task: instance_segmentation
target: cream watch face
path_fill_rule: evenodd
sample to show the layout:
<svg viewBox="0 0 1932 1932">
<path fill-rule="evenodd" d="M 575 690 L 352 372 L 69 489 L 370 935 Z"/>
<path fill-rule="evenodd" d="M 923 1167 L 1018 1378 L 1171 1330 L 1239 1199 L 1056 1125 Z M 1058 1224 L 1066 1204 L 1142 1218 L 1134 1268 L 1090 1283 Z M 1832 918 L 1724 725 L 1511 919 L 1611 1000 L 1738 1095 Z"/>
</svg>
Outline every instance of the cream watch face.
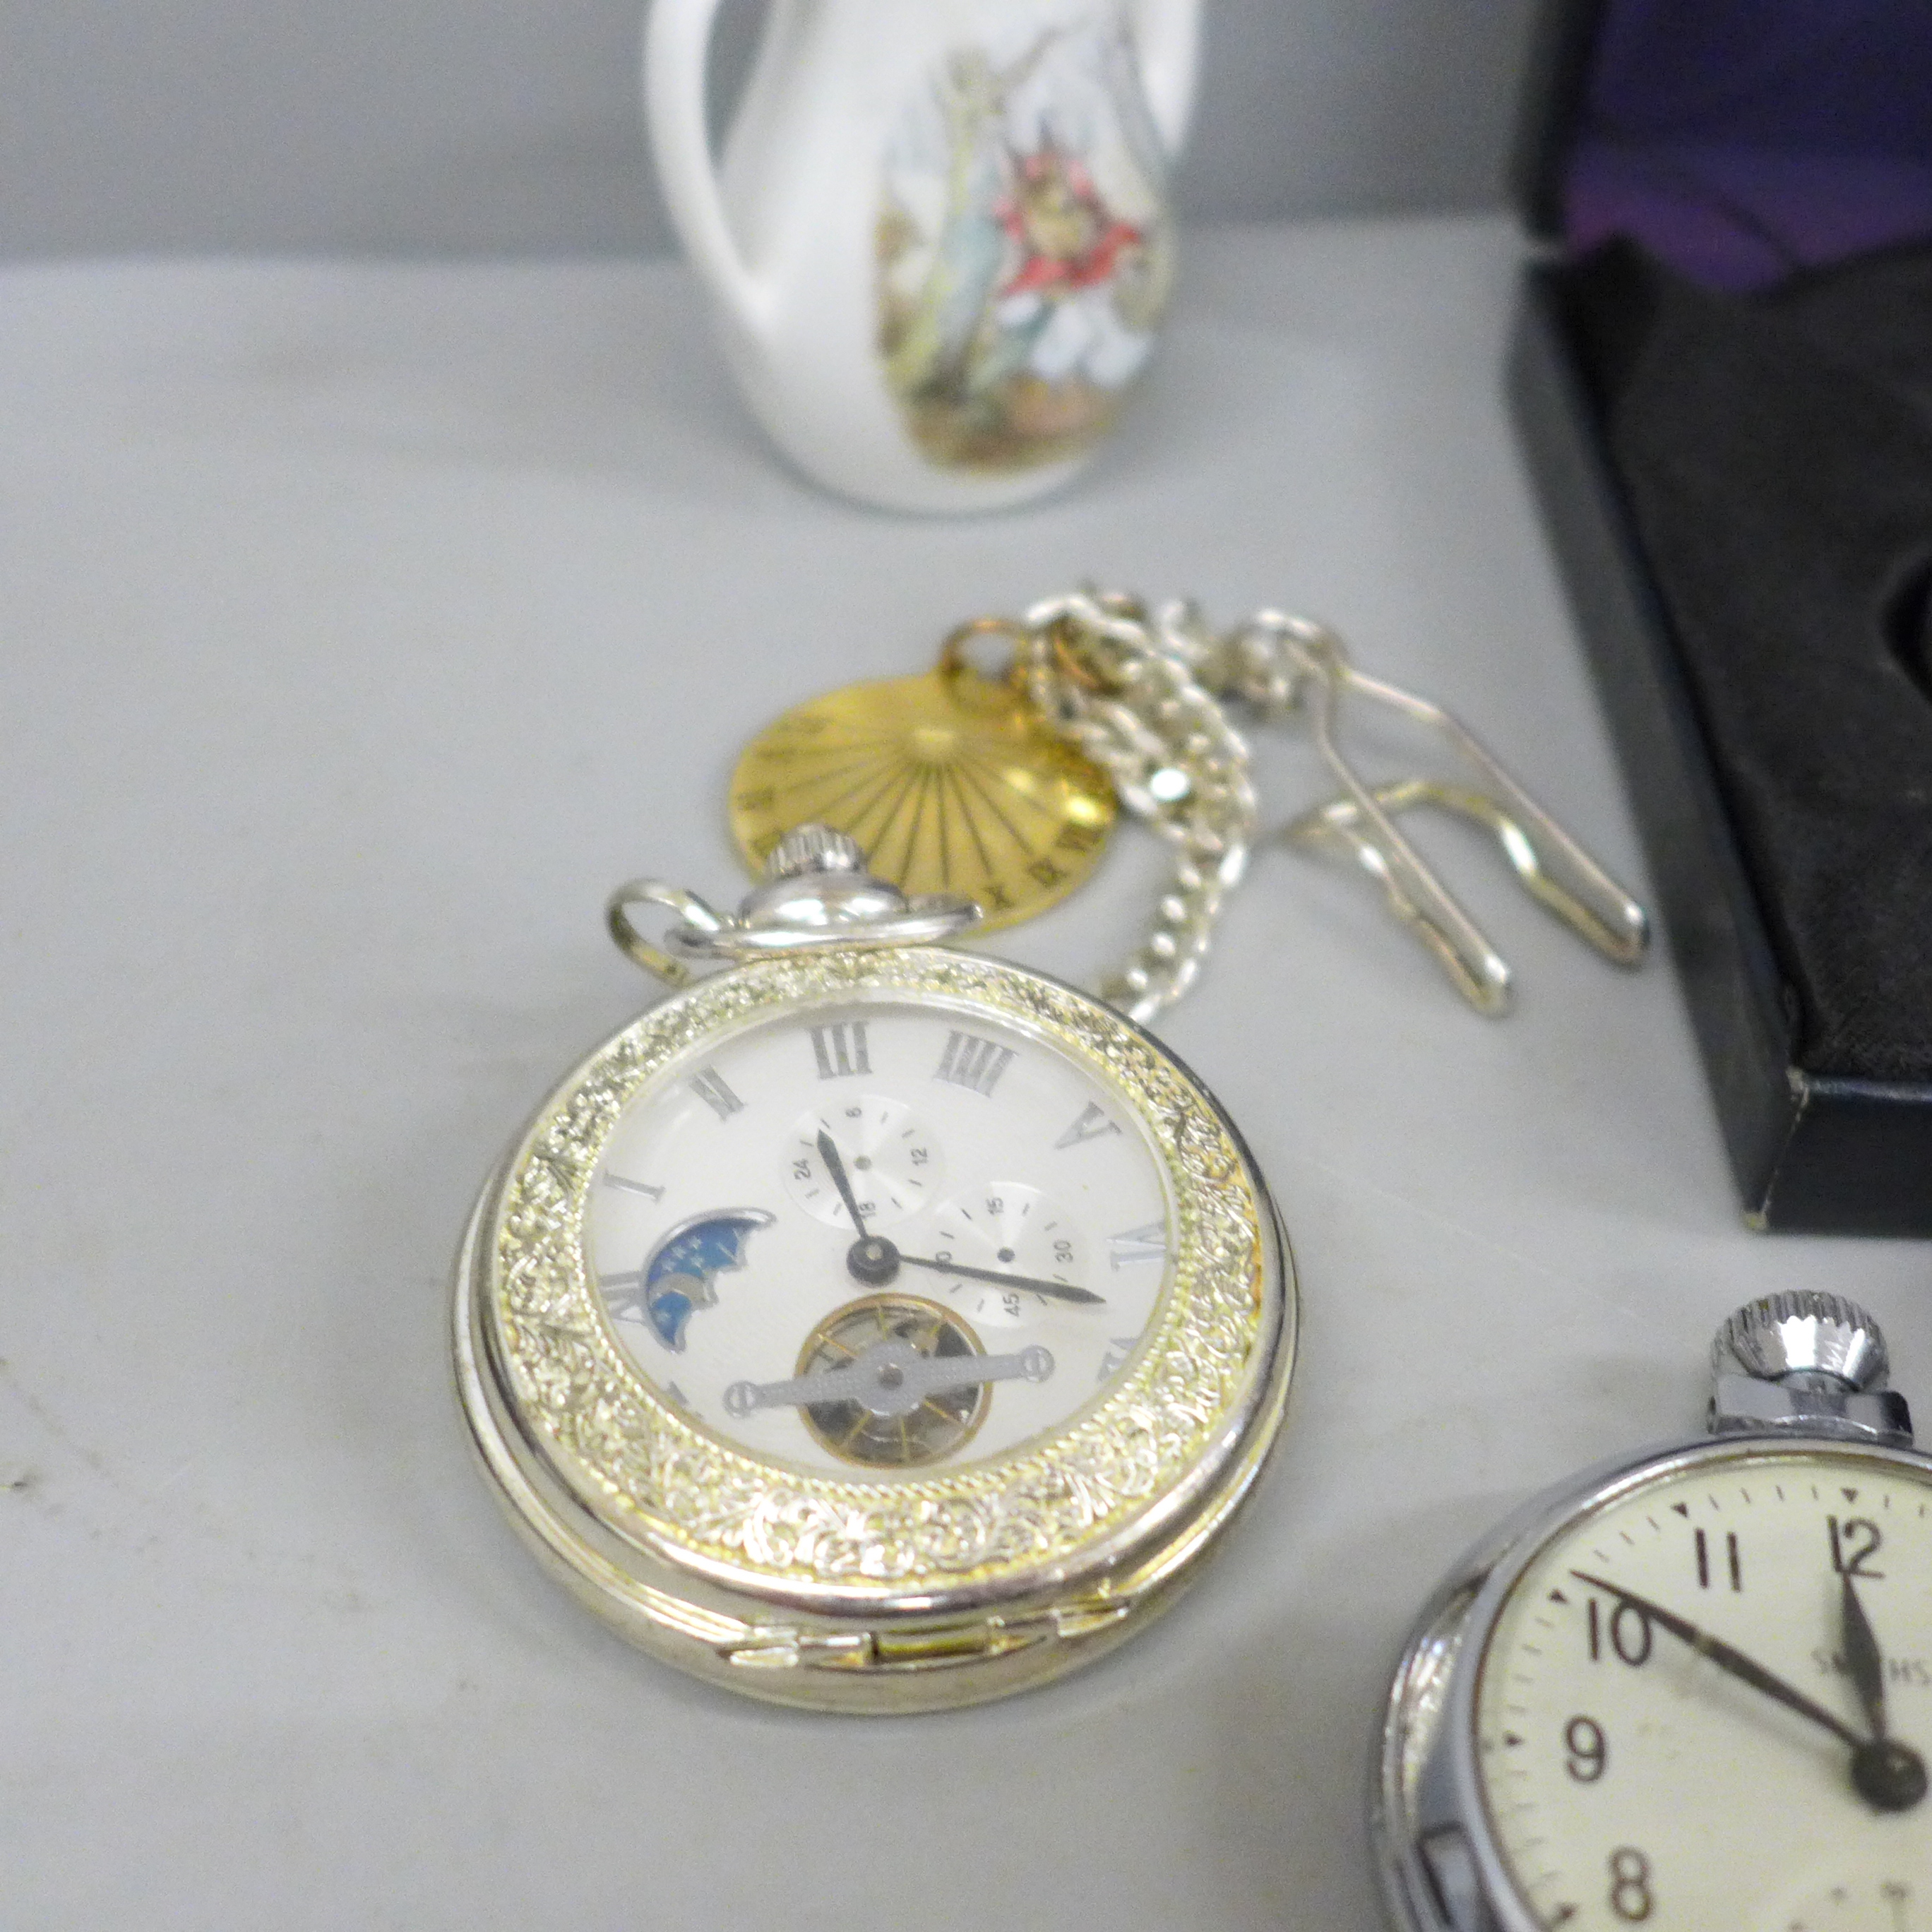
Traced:
<svg viewBox="0 0 1932 1932">
<path fill-rule="evenodd" d="M 1924 1757 L 1932 1750 L 1932 1476 L 1912 1463 L 1844 1450 L 1769 1448 L 1760 1443 L 1669 1466 L 1567 1526 L 1538 1550 L 1508 1593 L 1484 1648 L 1474 1697 L 1478 1772 L 1493 1841 L 1538 1926 L 1604 1932 L 1635 1924 L 1696 1932 L 1928 1932 L 1932 1927 L 1932 1800 L 1924 1795 Z"/>
<path fill-rule="evenodd" d="M 590 1274 L 631 1363 L 662 1397 L 716 1436 L 760 1459 L 830 1474 L 905 1480 L 997 1456 L 1072 1420 L 1132 1361 L 1168 1276 L 1173 1202 L 1146 1120 L 1094 1060 L 985 1006 L 890 998 L 807 1000 L 674 1061 L 626 1103 L 604 1140 L 584 1228 Z"/>
</svg>

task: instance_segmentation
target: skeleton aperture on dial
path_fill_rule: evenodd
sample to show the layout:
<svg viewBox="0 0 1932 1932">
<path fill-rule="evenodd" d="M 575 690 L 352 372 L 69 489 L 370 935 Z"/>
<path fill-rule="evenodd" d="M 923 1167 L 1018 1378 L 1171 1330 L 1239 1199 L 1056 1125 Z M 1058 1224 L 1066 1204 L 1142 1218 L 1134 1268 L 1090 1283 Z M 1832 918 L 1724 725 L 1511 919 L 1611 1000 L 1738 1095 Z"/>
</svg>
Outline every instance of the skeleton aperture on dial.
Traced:
<svg viewBox="0 0 1932 1932">
<path fill-rule="evenodd" d="M 1010 1448 L 1067 1420 L 1088 1405 L 1137 1348 L 1165 1280 L 1172 1206 L 1156 1150 L 1126 1099 L 1065 1050 L 998 1016 L 879 997 L 808 1004 L 734 1036 L 645 1092 L 612 1124 L 586 1224 L 588 1254 L 618 1333 L 638 1370 L 687 1413 L 750 1451 L 812 1468 L 914 1470 Z M 700 1276 L 672 1274 L 681 1312 L 674 1333 L 660 1316 L 667 1255 L 722 1256 Z M 823 1400 L 808 1397 L 814 1376 L 828 1378 Z"/>
<path fill-rule="evenodd" d="M 679 888 L 640 880 L 614 896 L 610 922 L 627 953 L 683 989 L 612 1038 L 560 1084 L 483 1193 L 458 1270 L 458 1380 L 483 1462 L 514 1520 L 577 1594 L 634 1642 L 712 1681 L 786 1702 L 844 1709 L 902 1711 L 969 1702 L 1042 1681 L 1106 1650 L 1172 1600 L 1249 1490 L 1280 1426 L 1294 1349 L 1292 1275 L 1274 1208 L 1245 1150 L 1208 1093 L 1156 1042 L 1108 1006 L 1037 974 L 938 946 L 968 915 L 944 899 L 910 899 L 867 874 L 849 842 L 810 829 L 782 845 L 766 881 L 730 917 Z M 659 944 L 632 920 L 647 904 L 677 916 Z M 724 967 L 696 980 L 687 961 Z"/>
</svg>

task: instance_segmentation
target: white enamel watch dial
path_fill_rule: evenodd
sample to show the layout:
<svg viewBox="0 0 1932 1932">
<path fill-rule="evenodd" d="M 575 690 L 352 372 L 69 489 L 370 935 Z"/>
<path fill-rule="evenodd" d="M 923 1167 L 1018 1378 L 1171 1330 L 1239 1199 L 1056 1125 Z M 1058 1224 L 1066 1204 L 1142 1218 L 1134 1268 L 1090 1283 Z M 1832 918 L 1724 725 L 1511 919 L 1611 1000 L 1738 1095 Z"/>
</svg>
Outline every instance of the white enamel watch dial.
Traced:
<svg viewBox="0 0 1932 1932">
<path fill-rule="evenodd" d="M 1919 1754 L 1932 1747 L 1932 1473 L 1840 1454 L 1762 1453 L 1696 1462 L 1606 1504 L 1544 1546 L 1510 1594 L 1484 1652 L 1477 1701 L 1478 1745 L 1491 1822 L 1512 1875 L 1544 1924 L 1714 1926 L 1736 1922 L 1747 1932 L 1787 1932 L 1830 1909 L 1840 1922 L 1893 1932 L 1885 1888 L 1919 1888 L 1919 1924 L 1932 1927 L 1932 1807 L 1898 1803 L 1924 1774 L 1867 1766 L 1874 1731 L 1851 1672 L 1861 1618 L 1880 1659 L 1887 1738 Z"/>
<path fill-rule="evenodd" d="M 614 901 L 613 929 L 632 956 L 669 975 L 682 970 L 629 926 L 626 906 L 656 902 L 682 915 L 668 940 L 686 956 L 734 962 L 644 1015 L 561 1082 L 483 1193 L 457 1268 L 458 1387 L 482 1461 L 514 1522 L 570 1589 L 635 1642 L 704 1678 L 772 1700 L 828 1708 L 902 1711 L 967 1703 L 1040 1682 L 1105 1651 L 1172 1600 L 1249 1490 L 1280 1429 L 1294 1350 L 1293 1277 L 1272 1204 L 1244 1148 L 1208 1093 L 1148 1034 L 1099 1001 L 1022 969 L 920 944 L 958 927 L 960 914 L 868 879 L 850 842 L 810 831 L 780 847 L 769 880 L 730 920 L 674 888 L 640 881 Z"/>
<path fill-rule="evenodd" d="M 1833 1297 L 1787 1295 L 1740 1312 L 1722 1335 L 1714 1439 L 1630 1460 L 1544 1500 L 1471 1561 L 1426 1616 L 1396 1681 L 1376 1817 L 1393 1904 L 1408 1926 L 1609 1931 L 1634 1924 L 1693 1932 L 1924 1932 L 1932 1925 L 1932 1812 L 1925 1762 L 1932 1749 L 1932 1460 L 1912 1451 L 1903 1402 L 1882 1390 L 1883 1345 L 1869 1318 Z"/>
<path fill-rule="evenodd" d="M 754 1454 L 808 1468 L 914 1472 L 998 1454 L 1071 1418 L 1131 1359 L 1165 1280 L 1172 1205 L 1149 1132 L 1124 1096 L 1051 1042 L 999 1017 L 939 1005 L 877 1000 L 806 1006 L 734 1035 L 703 1058 L 670 1069 L 627 1107 L 609 1131 L 586 1226 L 588 1264 L 632 1360 L 652 1384 L 712 1431 Z M 932 1352 L 942 1336 L 958 1379 L 906 1400 L 907 1351 Z M 938 1426 L 970 1390 L 970 1430 Z M 842 1386 L 828 1396 L 815 1378 L 835 1371 Z M 938 1198 L 941 1174 L 956 1184 L 950 1197 Z"/>
</svg>

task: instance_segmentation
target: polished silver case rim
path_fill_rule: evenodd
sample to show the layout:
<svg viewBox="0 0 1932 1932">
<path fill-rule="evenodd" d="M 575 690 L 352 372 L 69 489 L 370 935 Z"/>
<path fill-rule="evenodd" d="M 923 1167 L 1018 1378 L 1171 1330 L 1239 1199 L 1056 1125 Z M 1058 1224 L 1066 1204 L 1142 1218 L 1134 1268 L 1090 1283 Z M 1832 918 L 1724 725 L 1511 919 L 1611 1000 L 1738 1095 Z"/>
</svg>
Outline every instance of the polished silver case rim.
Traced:
<svg viewBox="0 0 1932 1932">
<path fill-rule="evenodd" d="M 1651 1481 L 1702 1466 L 1803 1454 L 1882 1462 L 1932 1477 L 1932 1456 L 1916 1450 L 1786 1431 L 1732 1434 L 1628 1451 L 1535 1496 L 1472 1547 L 1428 1601 L 1406 1640 L 1384 1708 L 1369 1797 L 1370 1836 L 1378 1877 L 1390 1921 L 1405 1932 L 1543 1932 L 1541 1922 L 1515 1886 L 1491 1828 L 1478 1769 L 1474 1700 L 1480 1664 L 1502 1607 L 1523 1573 L 1548 1543 L 1581 1516 Z M 1447 1916 L 1422 1850 L 1430 1834 L 1452 1828 L 1462 1833 L 1473 1886 L 1474 1918 Z"/>
<path fill-rule="evenodd" d="M 612 1037 L 557 1086 L 482 1192 L 458 1261 L 454 1301 L 456 1378 L 474 1444 L 511 1520 L 560 1581 L 634 1642 L 697 1675 L 774 1701 L 839 1709 L 905 1712 L 971 1702 L 1046 1679 L 1107 1649 L 1172 1600 L 1248 1492 L 1280 1430 L 1294 1351 L 1297 1306 L 1292 1261 L 1274 1204 L 1244 1145 L 1208 1090 L 1142 1029 L 1061 982 L 1002 962 L 929 948 L 765 961 L 722 974 L 662 1004 Z M 1103 1396 L 1046 1437 L 940 1478 L 869 1482 L 763 1463 L 670 1409 L 624 1357 L 601 1306 L 587 1304 L 580 1234 L 582 1200 L 610 1121 L 650 1079 L 732 1031 L 823 1003 L 871 998 L 986 1012 L 1084 1060 L 1147 1124 L 1174 1205 L 1174 1258 L 1140 1348 Z M 899 1526 L 836 1570 L 815 1571 L 764 1526 L 870 1520 L 869 1509 Z M 721 1483 L 758 1521 L 730 1547 L 703 1528 Z M 532 1267 L 550 1270 L 542 1321 L 527 1318 Z M 687 1463 L 709 1474 L 640 1493 L 639 1484 Z M 1166 1471 L 1143 1496 L 1130 1493 L 1136 1468 Z M 954 1559 L 988 1548 L 988 1523 L 1003 1553 L 996 1562 Z M 547 1243 L 534 1263 L 526 1236 L 534 1220 Z"/>
</svg>

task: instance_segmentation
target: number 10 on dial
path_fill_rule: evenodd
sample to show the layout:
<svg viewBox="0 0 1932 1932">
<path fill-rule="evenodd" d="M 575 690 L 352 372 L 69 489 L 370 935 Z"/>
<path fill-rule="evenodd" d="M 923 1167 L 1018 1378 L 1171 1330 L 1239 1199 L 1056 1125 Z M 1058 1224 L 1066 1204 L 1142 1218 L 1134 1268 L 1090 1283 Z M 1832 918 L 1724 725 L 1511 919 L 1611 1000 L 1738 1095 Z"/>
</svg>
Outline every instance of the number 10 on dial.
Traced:
<svg viewBox="0 0 1932 1932">
<path fill-rule="evenodd" d="M 1412 1932 L 1537 1932 L 1636 1926 L 1709 1932 L 1932 1932 L 1932 1814 L 1926 1772 L 1932 1743 L 1932 1460 L 1913 1449 L 1904 1402 L 1886 1388 L 1883 1341 L 1868 1316 L 1832 1296 L 1787 1294 L 1739 1312 L 1720 1334 L 1712 1438 L 1622 1459 L 1537 1501 L 1472 1554 L 1424 1613 L 1392 1686 L 1371 1817 L 1392 1916 Z"/>
</svg>

